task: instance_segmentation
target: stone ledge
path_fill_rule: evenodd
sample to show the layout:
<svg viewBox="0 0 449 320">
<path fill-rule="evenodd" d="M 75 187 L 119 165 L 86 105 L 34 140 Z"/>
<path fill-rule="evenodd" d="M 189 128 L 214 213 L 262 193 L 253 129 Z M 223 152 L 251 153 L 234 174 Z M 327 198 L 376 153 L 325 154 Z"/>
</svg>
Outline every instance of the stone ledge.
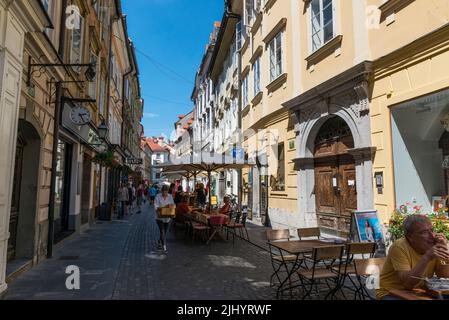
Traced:
<svg viewBox="0 0 449 320">
<path fill-rule="evenodd" d="M 284 73 L 282 74 L 271 82 L 271 83 L 266 86 L 268 93 L 273 92 L 281 87 L 283 83 L 285 83 L 287 80 L 287 73 Z"/>
<path fill-rule="evenodd" d="M 314 65 L 328 56 L 338 48 L 342 43 L 343 37 L 342 35 L 338 35 L 326 43 L 321 47 L 304 59 L 308 62 L 308 66 L 313 65 Z"/>
</svg>

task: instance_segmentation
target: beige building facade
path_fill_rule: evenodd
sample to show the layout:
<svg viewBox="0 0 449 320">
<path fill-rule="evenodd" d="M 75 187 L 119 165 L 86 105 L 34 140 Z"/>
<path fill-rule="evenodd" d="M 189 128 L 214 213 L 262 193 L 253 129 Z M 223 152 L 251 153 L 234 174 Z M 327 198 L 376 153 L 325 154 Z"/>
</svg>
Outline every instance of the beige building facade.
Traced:
<svg viewBox="0 0 449 320">
<path fill-rule="evenodd" d="M 379 7 L 379 24 L 369 30 L 369 45 L 374 66 L 371 93 L 370 113 L 373 144 L 377 150 L 373 165 L 373 175 L 383 177 L 378 181 L 380 188 L 375 188 L 374 195 L 375 206 L 383 222 L 387 222 L 393 210 L 399 206 L 409 204 L 409 210 L 414 206 L 422 206 L 422 211 L 428 213 L 433 211 L 435 199 L 448 197 L 448 142 L 449 82 L 449 1 L 443 0 L 430 1 L 368 1 L 368 5 Z"/>
</svg>

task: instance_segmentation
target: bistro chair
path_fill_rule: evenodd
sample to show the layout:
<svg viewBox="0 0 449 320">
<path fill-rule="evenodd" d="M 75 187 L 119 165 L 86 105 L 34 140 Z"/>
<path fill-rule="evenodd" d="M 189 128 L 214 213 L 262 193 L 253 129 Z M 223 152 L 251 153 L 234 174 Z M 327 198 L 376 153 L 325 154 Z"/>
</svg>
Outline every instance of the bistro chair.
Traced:
<svg viewBox="0 0 449 320">
<path fill-rule="evenodd" d="M 357 290 L 353 289 L 360 287 L 353 280 L 351 277 L 356 275 L 356 271 L 354 261 L 355 257 L 364 259 L 367 258 L 373 258 L 375 254 L 376 250 L 376 245 L 374 242 L 366 243 L 355 242 L 353 243 L 348 243 L 346 246 L 346 251 L 345 260 L 343 263 L 341 272 L 340 285 L 339 283 L 340 288 L 345 288 L 355 292 L 355 295 L 357 295 Z M 345 283 L 348 278 L 353 286 L 351 287 L 345 286 Z"/>
<path fill-rule="evenodd" d="M 301 228 L 297 230 L 299 240 L 303 240 L 305 238 L 316 238 L 316 240 L 320 240 L 321 238 L 321 233 L 320 228 Z"/>
<path fill-rule="evenodd" d="M 189 228 L 190 229 L 192 244 L 198 234 L 202 236 L 202 237 L 206 242 L 206 238 L 209 233 L 211 228 L 208 225 L 207 217 L 198 214 L 194 221 L 192 218 L 188 220 Z"/>
<path fill-rule="evenodd" d="M 280 250 L 272 246 L 272 243 L 276 242 L 285 241 L 290 241 L 290 234 L 289 229 L 285 229 L 281 230 L 267 230 L 266 232 L 267 242 L 269 246 L 269 250 L 273 269 L 273 272 L 270 278 L 270 285 L 274 287 L 274 278 L 276 277 L 280 285 L 284 281 L 281 278 L 281 273 L 285 272 L 288 274 L 289 272 L 288 265 L 296 263 L 297 256 L 293 255 L 287 255 L 283 254 Z"/>
<path fill-rule="evenodd" d="M 335 297 L 336 292 L 340 289 L 339 285 L 339 280 L 342 262 L 343 253 L 345 247 L 341 245 L 333 245 L 335 246 L 318 247 L 313 249 L 312 257 L 313 267 L 309 270 L 298 270 L 297 272 L 300 278 L 301 286 L 304 291 L 303 300 L 311 296 L 312 291 L 315 287 L 316 294 L 320 293 L 318 286 L 323 280 L 329 289 L 324 299 Z M 336 266 L 338 271 L 333 270 Z"/>
<path fill-rule="evenodd" d="M 230 220 L 230 221 L 227 225 L 226 223 L 227 235 L 228 240 L 229 238 L 229 232 L 231 232 L 233 237 L 233 245 L 235 245 L 235 237 L 237 234 L 237 229 L 239 232 L 239 236 L 241 239 L 245 239 L 249 241 L 249 236 L 247 228 L 246 229 L 247 212 L 243 212 L 243 214 L 239 213 L 236 214 L 234 221 Z M 246 239 L 245 237 L 244 232 L 245 230 L 246 235 Z"/>
<path fill-rule="evenodd" d="M 360 298 L 362 300 L 368 300 L 366 299 L 375 300 L 370 294 L 367 289 L 366 284 L 366 279 L 371 276 L 375 276 L 380 277 L 381 272 L 386 261 L 386 258 L 372 258 L 368 259 L 358 259 L 354 260 L 355 272 L 358 282 L 358 286 L 356 287 L 355 296 Z M 365 281 L 362 280 L 365 279 Z"/>
</svg>

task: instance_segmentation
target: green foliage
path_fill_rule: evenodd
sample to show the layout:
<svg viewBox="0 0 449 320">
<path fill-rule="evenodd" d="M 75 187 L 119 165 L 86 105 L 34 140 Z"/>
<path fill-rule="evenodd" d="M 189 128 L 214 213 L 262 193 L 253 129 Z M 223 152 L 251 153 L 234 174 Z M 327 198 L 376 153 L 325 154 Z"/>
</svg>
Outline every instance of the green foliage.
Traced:
<svg viewBox="0 0 449 320">
<path fill-rule="evenodd" d="M 403 223 L 406 218 L 411 215 L 422 214 L 422 207 L 415 206 L 412 211 L 408 207 L 408 205 L 402 205 L 399 210 L 394 211 L 391 218 L 389 222 L 389 231 L 392 237 L 393 241 L 401 238 L 404 236 Z M 432 222 L 434 229 L 435 233 L 440 233 L 445 235 L 449 241 L 449 220 L 444 212 L 436 212 L 428 215 Z"/>
<path fill-rule="evenodd" d="M 99 153 L 94 157 L 92 161 L 95 163 L 97 163 L 105 167 L 113 167 L 115 158 L 114 157 L 114 153 L 111 151 L 104 151 L 106 152 Z"/>
<path fill-rule="evenodd" d="M 403 223 L 407 215 L 404 214 L 397 210 L 395 212 L 394 210 L 392 217 L 389 222 L 389 231 L 391 235 L 393 240 L 395 240 L 399 239 L 404 236 Z"/>
<path fill-rule="evenodd" d="M 449 227 L 448 220 L 440 219 L 434 219 L 433 221 L 433 225 L 435 233 L 440 233 L 445 235 L 448 240 L 449 240 Z"/>
</svg>

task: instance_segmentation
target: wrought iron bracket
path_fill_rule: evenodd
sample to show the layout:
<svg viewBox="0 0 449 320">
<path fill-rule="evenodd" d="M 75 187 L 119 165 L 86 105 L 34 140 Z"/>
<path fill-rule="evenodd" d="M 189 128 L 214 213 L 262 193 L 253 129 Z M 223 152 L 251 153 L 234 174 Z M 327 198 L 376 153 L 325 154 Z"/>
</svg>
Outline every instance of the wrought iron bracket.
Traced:
<svg viewBox="0 0 449 320">
<path fill-rule="evenodd" d="M 30 55 L 29 57 L 28 65 L 27 80 L 27 87 L 31 87 L 31 80 L 34 74 L 39 73 L 39 77 L 43 74 L 46 68 L 53 67 L 63 67 L 61 68 L 70 67 L 93 67 L 93 68 L 97 65 L 94 63 L 77 64 L 67 63 L 69 64 L 53 63 L 46 64 L 38 63 L 32 63 L 32 59 Z M 70 83 L 79 83 L 84 82 L 86 81 L 70 81 Z"/>
</svg>

